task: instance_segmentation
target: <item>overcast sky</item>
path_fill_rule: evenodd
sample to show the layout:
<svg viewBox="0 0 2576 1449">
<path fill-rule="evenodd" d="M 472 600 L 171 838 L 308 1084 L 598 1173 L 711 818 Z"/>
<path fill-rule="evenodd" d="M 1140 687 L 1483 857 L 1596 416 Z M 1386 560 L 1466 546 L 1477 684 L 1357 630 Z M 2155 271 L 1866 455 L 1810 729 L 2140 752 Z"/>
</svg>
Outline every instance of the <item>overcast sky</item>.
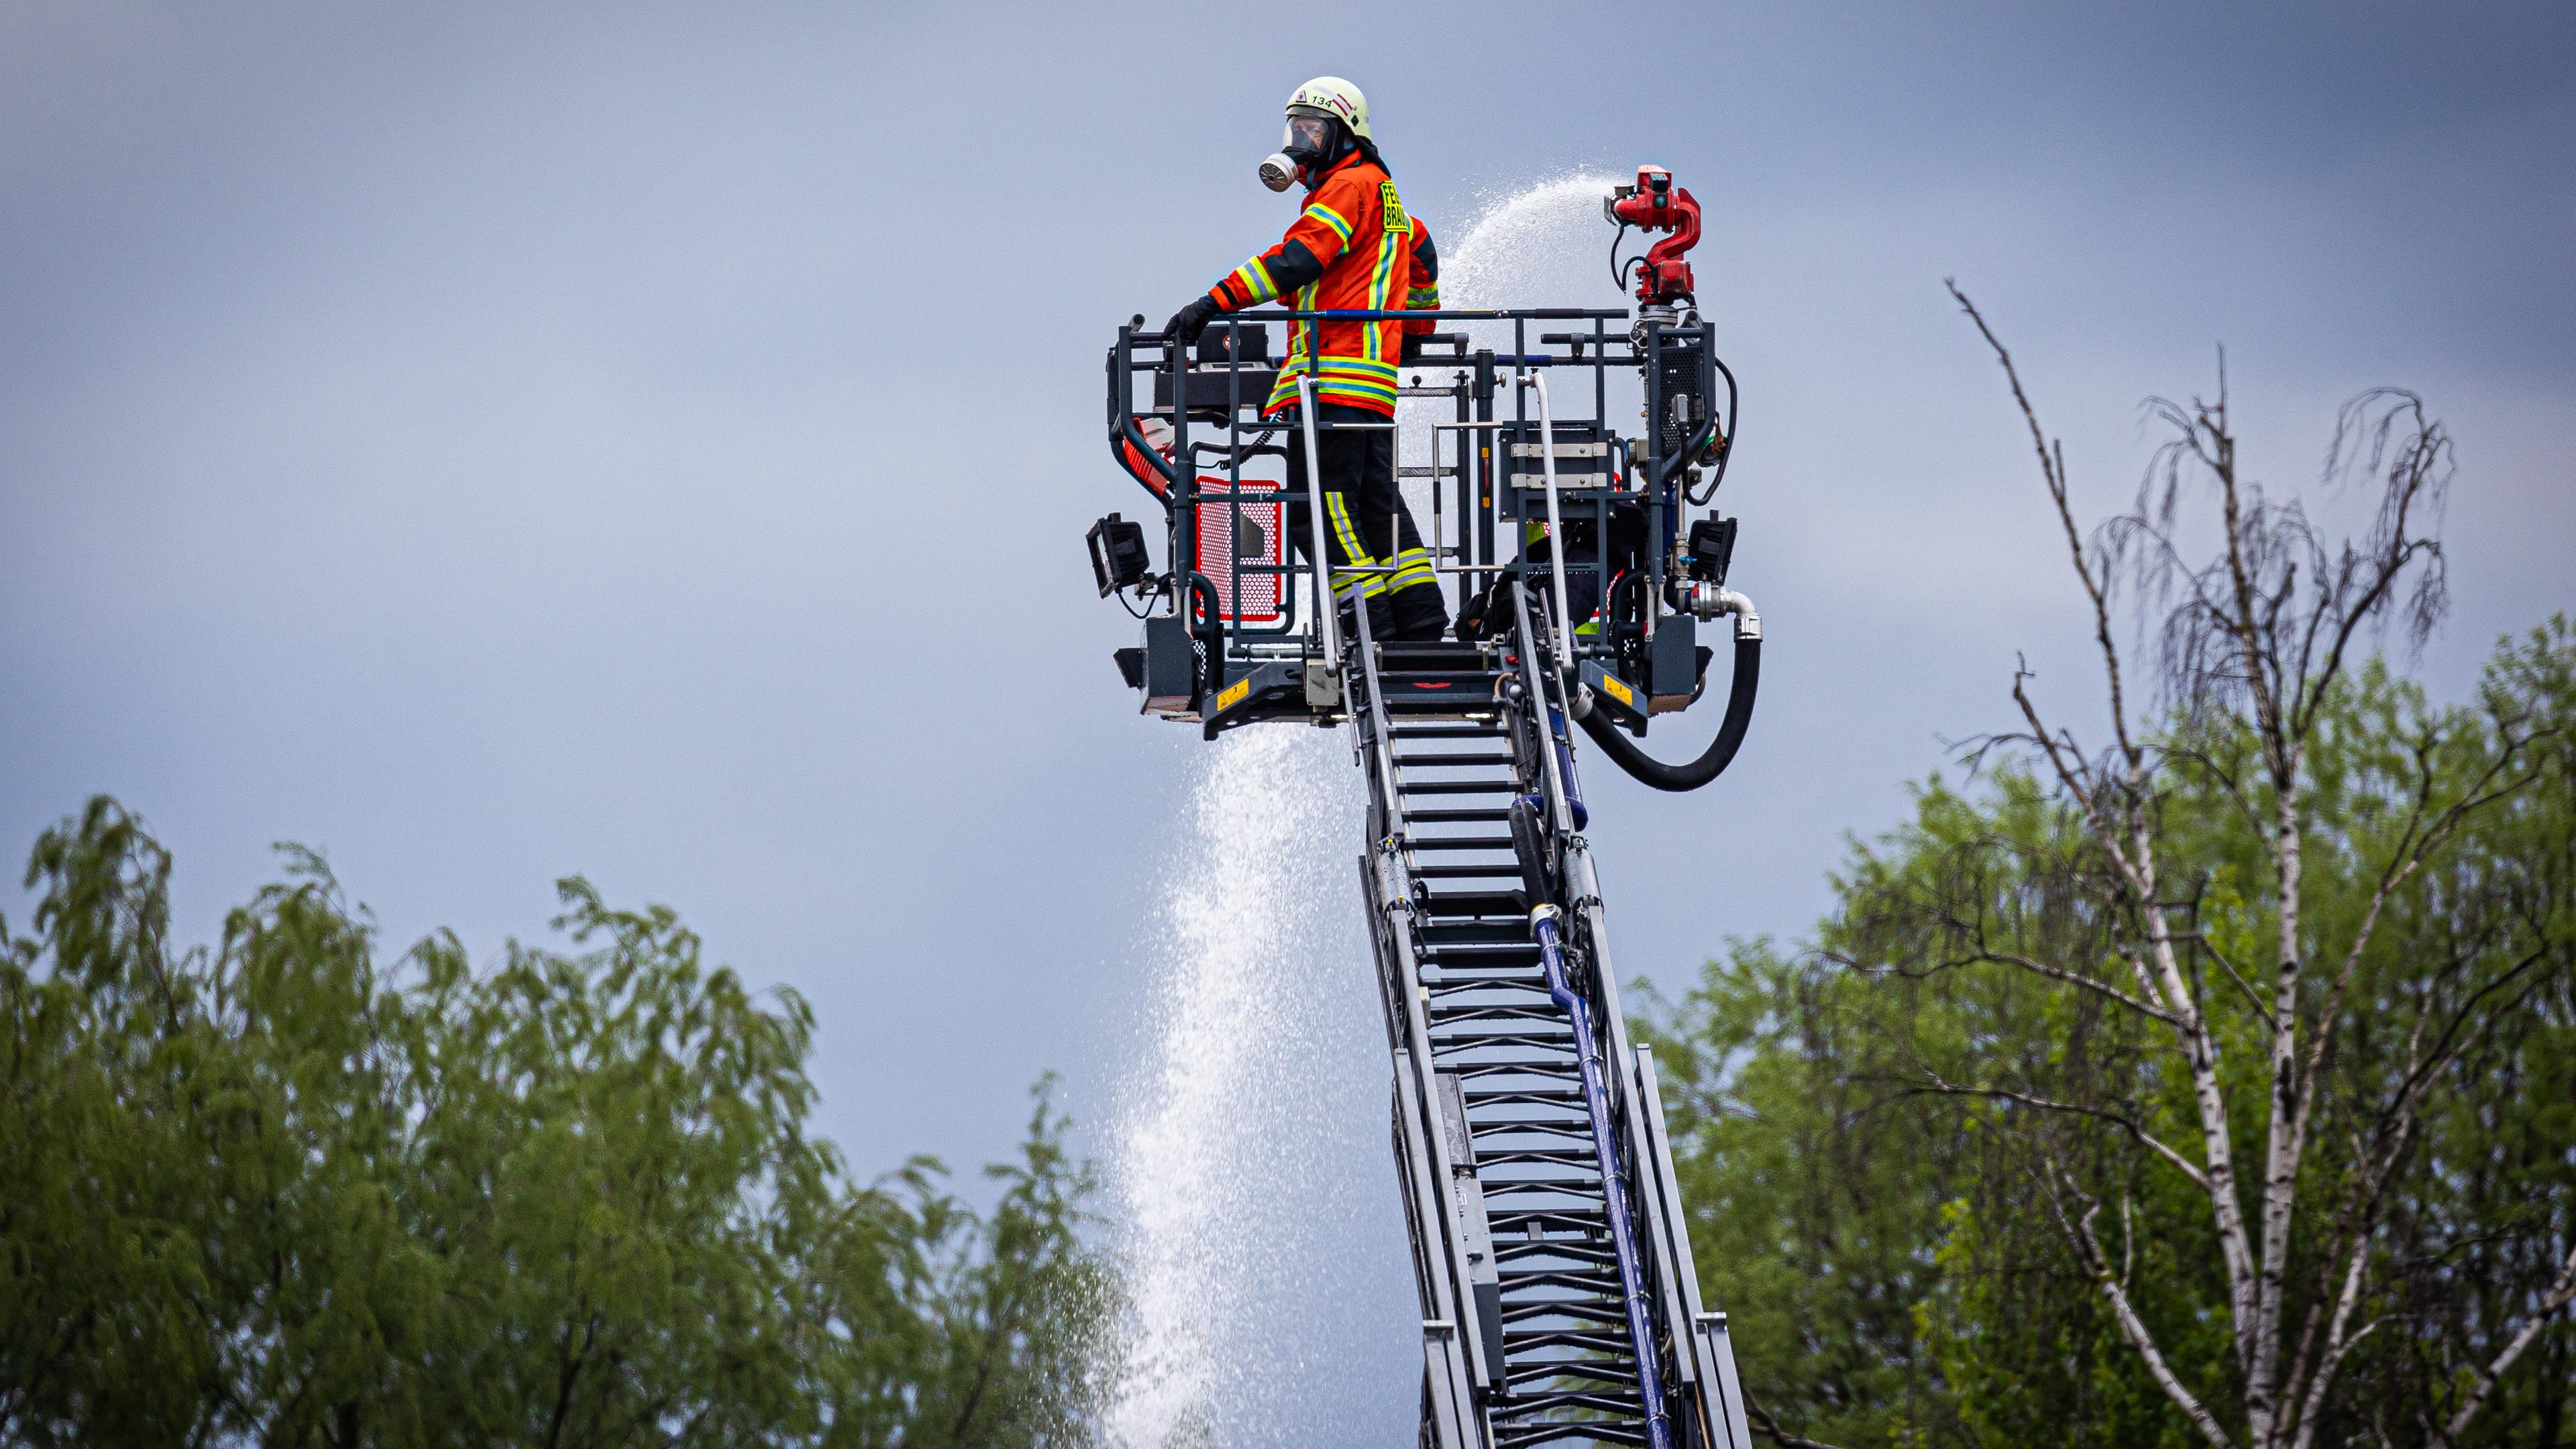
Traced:
<svg viewBox="0 0 2576 1449">
<path fill-rule="evenodd" d="M 2251 471 L 2278 490 L 2313 480 L 2340 399 L 2373 384 L 2417 388 L 2458 433 L 2461 473 L 2447 521 L 2457 610 L 2423 674 L 2456 697 L 2496 638 L 2575 601 L 2576 11 L 2565 5 L 1736 7 L 1419 6 L 1344 23 L 1313 7 L 149 6 L 19 0 L 0 10 L 0 834 L 12 853 L 94 791 L 113 791 L 175 847 L 183 926 L 206 939 L 291 839 L 320 847 L 397 946 L 443 924 L 485 953 L 543 933 L 557 875 L 585 872 L 617 902 L 670 902 L 755 982 L 794 984 L 818 1007 L 824 1127 L 871 1169 L 925 1148 L 973 1162 L 1006 1147 L 1042 1068 L 1091 1119 L 1138 1046 L 1149 922 L 1196 736 L 1137 718 L 1107 659 L 1133 625 L 1092 593 L 1078 535 L 1099 512 L 1138 505 L 1099 442 L 1099 353 L 1128 313 L 1159 319 L 1282 229 L 1291 207 L 1253 180 L 1291 86 L 1326 70 L 1363 84 L 1410 207 L 1451 236 L 1491 198 L 1548 175 L 1664 162 L 1709 208 L 1698 277 L 1746 395 L 1729 505 L 1745 519 L 1737 576 L 1770 624 L 1761 713 L 1735 771 L 1700 795 L 1660 798 L 1593 768 L 1597 841 L 1631 972 L 1677 987 L 1730 935 L 1805 931 L 1850 833 L 1885 829 L 1951 740 L 2002 726 L 2017 650 L 2078 716 L 2090 694 L 2072 585 L 2001 378 L 1941 289 L 1955 274 L 2014 345 L 2090 515 L 2124 505 L 2151 448 L 2140 399 L 2208 390 L 2223 341 Z"/>
</svg>

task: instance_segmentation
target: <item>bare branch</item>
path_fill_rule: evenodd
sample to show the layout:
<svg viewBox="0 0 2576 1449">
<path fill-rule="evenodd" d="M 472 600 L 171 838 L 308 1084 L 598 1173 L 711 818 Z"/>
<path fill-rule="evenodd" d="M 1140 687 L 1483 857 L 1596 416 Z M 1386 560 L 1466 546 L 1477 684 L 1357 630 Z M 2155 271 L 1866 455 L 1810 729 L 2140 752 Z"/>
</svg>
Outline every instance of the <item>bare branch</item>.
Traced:
<svg viewBox="0 0 2576 1449">
<path fill-rule="evenodd" d="M 2201 1168 L 2127 1116 L 2111 1110 L 2045 1098 L 2001 1088 L 1962 1086 L 1947 1082 L 1936 1073 L 1926 1072 L 1933 1085 L 1907 1088 L 1906 1095 L 1932 1095 L 1983 1098 L 2006 1101 L 2040 1110 L 2088 1117 L 2114 1124 L 2186 1175 L 2197 1186 L 2207 1192 L 2210 1182 Z"/>
<path fill-rule="evenodd" d="M 2257 1013 L 2269 1022 L 2270 1012 L 2260 995 L 2245 979 L 2226 955 L 2214 946 L 2203 933 L 2195 932 L 2182 939 L 2189 939 L 2210 959 L 2217 963 L 2231 981 L 2246 997 Z"/>
<path fill-rule="evenodd" d="M 2317 1420 L 2316 1415 L 2324 1391 L 2330 1386 L 2349 1352 L 2378 1327 L 2396 1320 L 2399 1315 L 2381 1315 L 2364 1324 L 2348 1338 L 2341 1340 L 2328 1354 L 2311 1385 L 2307 1399 L 2302 1406 L 2294 1449 L 2308 1449 L 2312 1443 Z"/>
<path fill-rule="evenodd" d="M 2069 546 L 2071 559 L 2093 608 L 2097 644 L 2105 660 L 2113 725 L 2123 752 L 2134 767 L 2142 755 L 2129 735 L 2120 659 L 2111 628 L 2107 581 L 2100 577 L 2086 556 L 2081 534 L 2071 512 L 2062 448 L 2046 437 L 2009 353 L 1966 294 L 1950 279 L 1944 284 L 1981 333 L 2007 375 L 2009 387 L 2029 429 L 2047 487 Z"/>
<path fill-rule="evenodd" d="M 2018 654 L 2012 694 L 2030 728 L 2029 739 L 2041 748 L 2061 783 L 2089 816 L 2096 808 L 2093 792 L 2088 786 L 2081 760 L 2071 741 L 2063 741 L 2043 724 L 2023 682 L 2032 675 L 2025 662 Z"/>
<path fill-rule="evenodd" d="M 2344 1335 L 2352 1313 L 2358 1305 L 2381 1200 L 2397 1158 L 2393 1153 L 2381 1161 L 2376 1172 L 2366 1165 L 2352 1176 L 2342 1211 L 2338 1214 L 2336 1235 L 2319 1259 L 2330 1268 L 2340 1258 L 2343 1262 L 2340 1291 L 2335 1293 L 2326 1363 L 2313 1377 L 2309 1371 L 2326 1307 L 2322 1301 L 2310 1305 L 2288 1382 L 2295 1407 L 2301 1449 L 2309 1443 L 2325 1395 L 2344 1356 L 2362 1334 Z M 2367 1150 L 2356 1133 L 2349 1147 L 2355 1164 L 2367 1164 Z M 2401 1134 L 2412 1130 L 2411 1116 L 2399 1128 Z M 2334 1286 L 2330 1270 L 2325 1287 Z"/>
<path fill-rule="evenodd" d="M 2453 447 L 2445 426 L 2426 417 L 2421 397 L 2404 389 L 2378 388 L 2362 393 L 2343 405 L 2320 481 L 2330 489 L 2357 472 L 2379 474 L 2384 484 L 2378 516 L 2364 546 L 2368 562 L 2347 545 L 2343 577 L 2367 572 L 2360 595 L 2337 594 L 2319 601 L 2318 615 L 2337 612 L 2335 636 L 2323 664 L 2314 670 L 2315 684 L 2307 707 L 2310 720 L 2336 677 L 2353 636 L 2363 624 L 2376 618 L 2410 564 L 2421 557 L 2425 562 L 2405 607 L 2409 645 L 2421 646 L 2447 608 L 2447 578 L 2439 542 L 2409 535 L 2409 521 L 2418 507 L 2439 513 L 2453 472 Z"/>
<path fill-rule="evenodd" d="M 1744 1403 L 1751 1426 L 1758 1432 L 1788 1449 L 1839 1449 L 1839 1446 L 1790 1433 L 1781 1428 L 1774 1417 L 1761 1407 L 1748 1392 L 1744 1396 Z"/>
<path fill-rule="evenodd" d="M 2050 965 L 2018 953 L 1990 948 L 1980 949 L 1958 960 L 1957 965 L 1984 962 L 2014 966 L 2041 976 L 2092 991 L 2129 1009 L 2172 1026 L 2181 1026 L 2181 1019 L 2172 1012 L 2139 999 L 2091 976 Z"/>
<path fill-rule="evenodd" d="M 2572 1246 L 2554 1284 L 2506 1347 L 2479 1373 L 2465 1402 L 2445 1426 L 2445 1439 L 2454 1440 L 2465 1431 L 2504 1372 L 2510 1368 L 2558 1311 L 2576 1298 L 2576 1246 Z"/>
<path fill-rule="evenodd" d="M 2473 784 L 2427 826 L 2417 829 L 2428 807 L 2436 774 L 2429 760 L 2433 742 L 2429 732 L 2419 739 L 2416 751 L 2418 786 L 2398 848 L 2385 868 L 2318 1016 L 2318 1030 L 2302 1072 L 2300 1089 L 2303 1102 L 2310 1099 L 2344 997 L 2388 901 L 2440 846 L 2448 842 L 2467 818 L 2481 808 L 2517 795 L 2539 777 L 2537 768 L 2513 775 L 2504 786 L 2495 785 L 2499 776 L 2506 773 L 2531 740 L 2505 733 L 2501 748 Z"/>
<path fill-rule="evenodd" d="M 2049 1175 L 2044 1192 L 2052 1213 L 2108 1301 L 2121 1331 L 2141 1357 L 2159 1388 L 2182 1410 L 2216 1449 L 2232 1449 L 2232 1441 L 2208 1408 L 2181 1383 L 2140 1318 L 2124 1286 L 2113 1276 L 2092 1225 L 2101 1205 L 2083 1192 L 2052 1158 L 2044 1166 Z M 2064 1189 L 2086 1204 L 2080 1218 L 2070 1219 L 2060 1196 L 2058 1180 L 2064 1180 Z"/>
</svg>

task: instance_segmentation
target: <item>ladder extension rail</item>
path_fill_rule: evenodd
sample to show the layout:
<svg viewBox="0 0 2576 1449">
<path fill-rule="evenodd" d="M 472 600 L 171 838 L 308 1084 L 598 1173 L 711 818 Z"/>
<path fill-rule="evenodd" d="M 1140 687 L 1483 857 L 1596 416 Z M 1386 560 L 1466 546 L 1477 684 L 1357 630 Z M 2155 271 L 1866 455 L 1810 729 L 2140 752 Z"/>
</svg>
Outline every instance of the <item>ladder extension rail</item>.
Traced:
<svg viewBox="0 0 2576 1449">
<path fill-rule="evenodd" d="M 1342 672 L 1352 707 L 1355 751 L 1367 752 L 1373 784 L 1371 844 L 1360 860 L 1364 882 L 1369 887 L 1373 933 L 1391 969 L 1382 973 L 1383 1000 L 1393 1045 L 1399 1166 L 1414 1213 L 1413 1234 L 1423 1280 L 1427 1407 L 1433 1409 L 1433 1442 L 1443 1449 L 1491 1449 L 1491 1426 L 1475 1405 L 1474 1386 L 1495 1383 L 1502 1365 L 1488 1362 L 1484 1339 L 1466 1329 L 1475 1307 L 1465 1290 L 1473 1275 L 1460 1234 L 1456 1179 L 1461 1167 L 1450 1153 L 1434 1082 L 1429 1024 L 1415 1005 L 1419 973 L 1410 938 L 1411 878 L 1400 846 L 1406 827 L 1382 702 L 1383 688 L 1364 597 L 1355 607 L 1353 639 Z"/>
<path fill-rule="evenodd" d="M 1702 1312 L 1650 1058 L 1631 1045 L 1621 1021 L 1597 879 L 1581 833 L 1586 820 L 1541 587 L 1511 586 L 1506 632 L 1481 644 L 1377 642 L 1362 593 L 1343 632 L 1342 679 L 1354 761 L 1368 776 L 1367 843 L 1360 859 L 1394 1078 L 1391 1135 L 1408 1215 L 1424 1332 L 1423 1441 L 1440 1449 L 1542 1449 L 1588 1443 L 1656 1449 L 1748 1449 L 1723 1315 Z"/>
<path fill-rule="evenodd" d="M 1625 1183 L 1613 1134 L 1609 1087 L 1588 1002 L 1569 985 L 1555 906 L 1543 903 L 1532 908 L 1531 927 L 1541 953 L 1551 998 L 1571 1018 L 1578 1048 L 1582 1085 L 1594 1151 L 1599 1165 L 1624 1310 L 1638 1373 L 1649 1449 L 1672 1449 L 1671 1427 L 1664 1403 L 1658 1354 Z"/>
</svg>

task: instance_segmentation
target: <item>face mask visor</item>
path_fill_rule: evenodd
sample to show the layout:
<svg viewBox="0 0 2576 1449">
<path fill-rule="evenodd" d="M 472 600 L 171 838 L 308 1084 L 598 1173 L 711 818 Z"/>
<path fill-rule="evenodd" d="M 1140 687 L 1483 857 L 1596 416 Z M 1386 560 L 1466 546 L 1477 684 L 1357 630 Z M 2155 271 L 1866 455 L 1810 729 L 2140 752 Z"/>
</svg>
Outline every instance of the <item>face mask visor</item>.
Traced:
<svg viewBox="0 0 2576 1449">
<path fill-rule="evenodd" d="M 1335 144 L 1338 122 L 1330 116 L 1302 111 L 1290 112 L 1283 134 L 1282 152 L 1310 169 L 1318 167 L 1331 155 Z"/>
</svg>

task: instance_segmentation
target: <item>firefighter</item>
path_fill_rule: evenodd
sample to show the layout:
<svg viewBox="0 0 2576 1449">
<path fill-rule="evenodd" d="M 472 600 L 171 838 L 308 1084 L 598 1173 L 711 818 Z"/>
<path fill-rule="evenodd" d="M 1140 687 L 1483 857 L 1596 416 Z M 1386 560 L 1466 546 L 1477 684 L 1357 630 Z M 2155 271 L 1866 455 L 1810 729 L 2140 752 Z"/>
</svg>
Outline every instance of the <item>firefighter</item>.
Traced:
<svg viewBox="0 0 2576 1449">
<path fill-rule="evenodd" d="M 1261 413 L 1266 421 L 1288 425 L 1290 486 L 1303 490 L 1308 471 L 1297 380 L 1312 377 L 1318 424 L 1379 424 L 1317 434 L 1334 595 L 1346 611 L 1364 600 L 1376 640 L 1439 639 L 1448 625 L 1434 567 L 1396 485 L 1392 431 L 1400 361 L 1435 326 L 1431 320 L 1291 322 L 1287 355 Z M 1306 205 L 1280 242 L 1247 261 L 1175 314 L 1166 329 L 1179 347 L 1193 344 L 1212 318 L 1274 300 L 1297 310 L 1436 310 L 1438 257 L 1427 227 L 1406 210 L 1374 143 L 1364 95 L 1347 80 L 1321 76 L 1298 87 L 1288 100 L 1282 151 L 1261 166 L 1264 182 L 1281 191 L 1295 179 L 1306 187 Z M 1288 508 L 1291 539 L 1301 555 L 1312 557 L 1307 508 Z"/>
</svg>

